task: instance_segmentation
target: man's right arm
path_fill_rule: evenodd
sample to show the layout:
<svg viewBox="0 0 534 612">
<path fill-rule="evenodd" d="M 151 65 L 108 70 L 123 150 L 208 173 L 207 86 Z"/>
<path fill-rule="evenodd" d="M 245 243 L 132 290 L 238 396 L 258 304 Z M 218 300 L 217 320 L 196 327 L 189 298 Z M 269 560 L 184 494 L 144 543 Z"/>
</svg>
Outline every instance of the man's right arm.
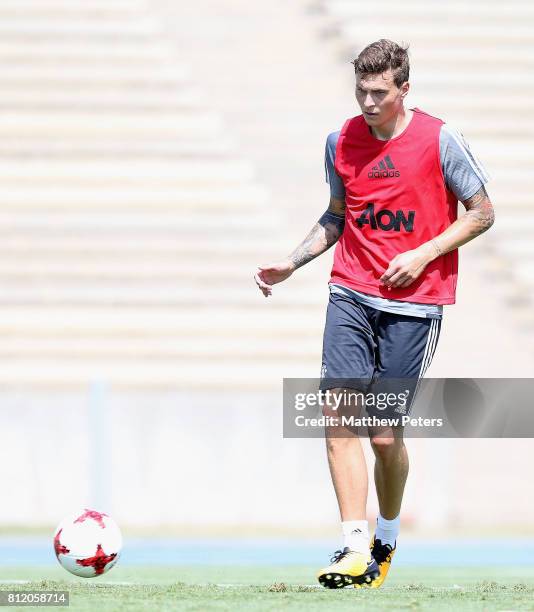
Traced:
<svg viewBox="0 0 534 612">
<path fill-rule="evenodd" d="M 302 243 L 289 255 L 289 259 L 293 265 L 295 270 L 304 265 L 327 250 L 337 242 L 343 231 L 345 222 L 345 201 L 340 200 L 331 196 L 329 207 L 314 226 Z"/>
<path fill-rule="evenodd" d="M 331 196 L 328 208 L 311 230 L 301 244 L 285 259 L 279 262 L 263 266 L 259 266 L 254 278 L 259 288 L 267 298 L 272 292 L 272 285 L 281 282 L 286 279 L 296 270 L 324 252 L 337 242 L 343 231 L 345 222 L 345 201 Z"/>
</svg>

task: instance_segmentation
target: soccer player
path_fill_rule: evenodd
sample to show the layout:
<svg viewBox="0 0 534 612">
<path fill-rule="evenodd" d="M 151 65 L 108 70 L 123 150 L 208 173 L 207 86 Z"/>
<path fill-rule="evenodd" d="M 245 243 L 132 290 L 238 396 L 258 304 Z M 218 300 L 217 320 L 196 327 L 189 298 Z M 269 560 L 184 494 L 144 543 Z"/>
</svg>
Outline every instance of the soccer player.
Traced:
<svg viewBox="0 0 534 612">
<path fill-rule="evenodd" d="M 323 343 L 321 389 L 340 395 L 362 387 L 361 380 L 420 379 L 431 363 L 439 336 L 444 304 L 454 304 L 459 247 L 486 231 L 494 222 L 493 208 L 484 186 L 489 178 L 460 133 L 419 109 L 407 109 L 404 103 L 409 90 L 409 61 L 406 49 L 384 38 L 367 46 L 353 62 L 356 78 L 356 98 L 362 114 L 347 120 L 340 131 L 328 135 L 325 155 L 326 175 L 331 191 L 329 207 L 305 239 L 285 260 L 259 267 L 255 275 L 256 284 L 266 297 L 272 294 L 272 287 L 336 243 Z M 343 547 L 332 556 L 331 564 L 318 572 L 318 582 L 331 589 L 349 585 L 379 587 L 387 576 L 399 532 L 401 503 L 408 470 L 408 458 L 401 427 L 382 429 L 369 427 L 368 432 L 375 458 L 374 477 L 379 506 L 376 530 L 371 542 L 366 518 L 367 470 L 358 433 L 340 426 L 326 427 L 327 457 L 341 516 Z M 457 217 L 458 199 L 467 210 L 461 217 Z M 324 409 L 325 416 L 337 416 L 331 404 Z M 339 379 L 348 383 L 340 387 Z"/>
</svg>

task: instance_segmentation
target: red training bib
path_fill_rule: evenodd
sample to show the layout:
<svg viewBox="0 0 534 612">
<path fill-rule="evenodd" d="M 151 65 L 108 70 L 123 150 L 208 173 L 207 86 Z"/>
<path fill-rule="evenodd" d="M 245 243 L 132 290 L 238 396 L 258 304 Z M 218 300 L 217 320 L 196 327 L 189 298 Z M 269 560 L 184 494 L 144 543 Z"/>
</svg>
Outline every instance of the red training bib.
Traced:
<svg viewBox="0 0 534 612">
<path fill-rule="evenodd" d="M 453 251 L 439 257 L 429 264 L 417 280 L 405 288 L 388 288 L 378 281 L 395 255 L 415 248 L 440 234 L 457 219 L 457 198 L 446 187 L 440 162 L 439 139 L 442 121 L 415 108 L 410 123 L 400 135 L 387 141 L 380 141 L 372 135 L 362 115 L 347 120 L 341 130 L 336 149 L 335 169 L 343 181 L 346 192 L 346 219 L 344 231 L 337 244 L 330 282 L 337 283 L 365 293 L 391 299 L 430 304 L 454 304 L 458 265 L 458 250 Z"/>
</svg>

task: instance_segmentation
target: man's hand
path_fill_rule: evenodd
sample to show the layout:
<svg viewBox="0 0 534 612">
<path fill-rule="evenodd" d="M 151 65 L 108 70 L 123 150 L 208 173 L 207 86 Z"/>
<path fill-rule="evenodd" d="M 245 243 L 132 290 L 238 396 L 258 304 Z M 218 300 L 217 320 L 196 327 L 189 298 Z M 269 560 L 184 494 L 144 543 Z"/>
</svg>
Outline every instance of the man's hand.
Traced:
<svg viewBox="0 0 534 612">
<path fill-rule="evenodd" d="M 455 221 L 445 230 L 433 239 L 423 244 L 416 249 L 399 254 L 392 259 L 386 271 L 379 280 L 389 287 L 407 287 L 418 278 L 428 264 L 437 257 L 458 248 L 488 230 L 494 224 L 494 209 L 484 186 L 482 186 L 474 195 L 462 202 L 466 209 L 466 213 Z"/>
<path fill-rule="evenodd" d="M 294 264 L 289 260 L 285 260 L 283 261 L 263 266 L 259 266 L 254 276 L 257 285 L 266 298 L 267 297 L 272 294 L 272 285 L 279 283 L 287 279 L 294 271 L 296 269 Z"/>
<path fill-rule="evenodd" d="M 324 252 L 336 242 L 343 232 L 345 221 L 345 201 L 331 196 L 328 208 L 311 230 L 302 243 L 285 259 L 279 262 L 263 266 L 259 266 L 254 277 L 257 285 L 266 298 L 272 294 L 272 285 L 284 281 L 296 270 Z"/>
<path fill-rule="evenodd" d="M 419 277 L 425 268 L 438 254 L 432 243 L 426 243 L 415 249 L 405 252 L 395 256 L 391 261 L 385 273 L 381 276 L 380 281 L 388 287 L 403 288 L 408 286 Z"/>
</svg>

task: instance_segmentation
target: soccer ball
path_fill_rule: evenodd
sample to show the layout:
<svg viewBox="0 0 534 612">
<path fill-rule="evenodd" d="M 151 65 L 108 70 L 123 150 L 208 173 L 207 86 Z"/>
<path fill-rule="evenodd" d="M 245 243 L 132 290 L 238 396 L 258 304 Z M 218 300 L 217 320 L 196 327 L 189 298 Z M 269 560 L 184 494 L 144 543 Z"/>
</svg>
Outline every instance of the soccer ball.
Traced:
<svg viewBox="0 0 534 612">
<path fill-rule="evenodd" d="M 106 514 L 92 509 L 85 508 L 65 518 L 56 529 L 54 537 L 54 551 L 60 565 L 65 569 L 73 574 L 83 577 L 92 577 L 101 575 L 110 570 L 116 563 L 119 557 L 122 546 L 122 536 L 119 528 L 113 519 Z"/>
</svg>

